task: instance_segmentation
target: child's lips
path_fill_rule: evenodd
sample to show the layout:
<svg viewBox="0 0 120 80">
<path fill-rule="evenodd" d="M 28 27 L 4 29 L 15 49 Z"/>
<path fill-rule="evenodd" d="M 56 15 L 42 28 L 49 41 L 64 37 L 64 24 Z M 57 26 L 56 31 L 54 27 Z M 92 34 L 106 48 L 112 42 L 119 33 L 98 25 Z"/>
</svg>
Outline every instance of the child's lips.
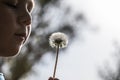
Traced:
<svg viewBox="0 0 120 80">
<path fill-rule="evenodd" d="M 16 33 L 15 36 L 18 41 L 23 42 L 25 41 L 27 36 L 26 33 Z"/>
</svg>

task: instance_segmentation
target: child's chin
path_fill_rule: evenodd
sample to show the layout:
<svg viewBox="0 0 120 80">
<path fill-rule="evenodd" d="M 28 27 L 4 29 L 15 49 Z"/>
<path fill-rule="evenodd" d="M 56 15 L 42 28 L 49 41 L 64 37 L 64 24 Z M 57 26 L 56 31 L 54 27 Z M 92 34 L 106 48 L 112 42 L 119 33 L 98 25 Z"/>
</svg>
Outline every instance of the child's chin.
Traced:
<svg viewBox="0 0 120 80">
<path fill-rule="evenodd" d="M 12 57 L 18 54 L 20 52 L 13 52 L 11 53 L 12 52 L 1 55 L 1 57 Z"/>
<path fill-rule="evenodd" d="M 20 49 L 15 49 L 17 50 L 12 50 L 3 52 L 3 54 L 0 54 L 1 57 L 12 57 L 17 55 L 20 51 Z"/>
</svg>

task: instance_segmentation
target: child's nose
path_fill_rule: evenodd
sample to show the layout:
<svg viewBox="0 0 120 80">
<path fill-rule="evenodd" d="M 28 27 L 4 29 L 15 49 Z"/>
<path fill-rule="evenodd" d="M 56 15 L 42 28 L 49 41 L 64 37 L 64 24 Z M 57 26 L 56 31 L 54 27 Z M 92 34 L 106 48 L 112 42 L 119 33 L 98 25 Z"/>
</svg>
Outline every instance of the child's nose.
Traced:
<svg viewBox="0 0 120 80">
<path fill-rule="evenodd" d="M 19 17 L 18 15 L 18 19 L 19 23 L 25 26 L 32 24 L 31 23 L 31 17 L 30 13 L 26 11 L 27 12 L 22 12 L 22 13 Z"/>
</svg>

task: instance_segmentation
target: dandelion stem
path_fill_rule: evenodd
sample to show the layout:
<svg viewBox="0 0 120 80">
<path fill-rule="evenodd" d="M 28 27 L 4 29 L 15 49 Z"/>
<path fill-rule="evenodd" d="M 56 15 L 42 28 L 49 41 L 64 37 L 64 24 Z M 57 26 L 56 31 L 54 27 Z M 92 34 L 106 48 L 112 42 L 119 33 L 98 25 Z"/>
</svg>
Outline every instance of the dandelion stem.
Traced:
<svg viewBox="0 0 120 80">
<path fill-rule="evenodd" d="M 59 43 L 56 48 L 56 54 L 57 52 L 56 57 L 55 64 L 54 68 L 53 79 L 55 78 L 56 71 L 58 60 L 59 48 Z"/>
</svg>

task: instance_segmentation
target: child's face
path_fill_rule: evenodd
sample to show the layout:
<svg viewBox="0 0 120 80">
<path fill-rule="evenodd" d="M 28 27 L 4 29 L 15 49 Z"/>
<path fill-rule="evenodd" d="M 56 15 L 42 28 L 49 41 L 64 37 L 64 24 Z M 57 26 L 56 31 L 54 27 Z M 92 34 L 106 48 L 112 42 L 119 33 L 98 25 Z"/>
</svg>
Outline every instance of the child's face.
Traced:
<svg viewBox="0 0 120 80">
<path fill-rule="evenodd" d="M 0 56 L 4 56 L 4 57 L 16 55 L 20 50 L 22 45 L 23 45 L 29 36 L 31 31 L 31 11 L 33 7 L 33 0 L 0 0 Z"/>
</svg>

